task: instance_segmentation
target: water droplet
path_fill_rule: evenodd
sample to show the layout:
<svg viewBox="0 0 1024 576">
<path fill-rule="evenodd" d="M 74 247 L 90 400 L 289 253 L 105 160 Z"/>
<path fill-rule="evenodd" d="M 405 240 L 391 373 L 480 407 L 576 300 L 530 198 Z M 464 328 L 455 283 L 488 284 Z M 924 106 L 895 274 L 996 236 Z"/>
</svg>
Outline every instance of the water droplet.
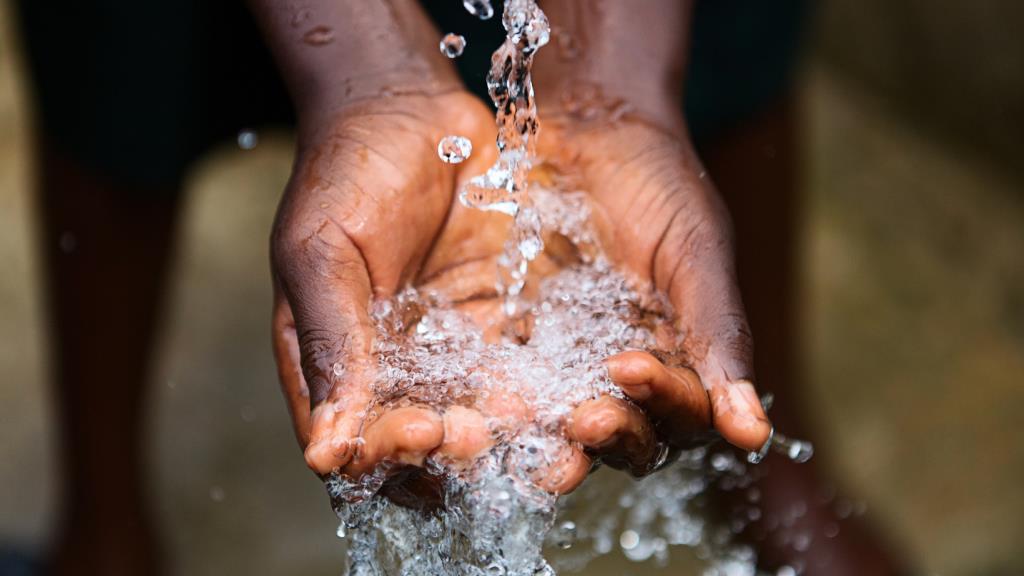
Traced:
<svg viewBox="0 0 1024 576">
<path fill-rule="evenodd" d="M 826 538 L 834 538 L 839 535 L 840 528 L 838 523 L 833 522 L 825 526 L 823 530 L 823 533 Z"/>
<path fill-rule="evenodd" d="M 796 572 L 793 567 L 787 566 L 782 566 L 776 571 L 776 576 L 797 576 Z"/>
<path fill-rule="evenodd" d="M 733 461 L 732 457 L 730 455 L 722 453 L 717 453 L 712 456 L 710 461 L 711 465 L 716 471 L 723 472 L 729 469 Z"/>
<path fill-rule="evenodd" d="M 575 543 L 577 528 L 575 523 L 571 521 L 565 521 L 557 527 L 554 539 L 556 546 L 562 549 L 569 549 Z"/>
<path fill-rule="evenodd" d="M 334 376 L 339 377 L 343 376 L 345 372 L 345 367 L 341 362 L 337 362 L 333 364 L 332 369 Z"/>
<path fill-rule="evenodd" d="M 640 538 L 636 531 L 631 530 L 627 530 L 621 533 L 619 540 L 620 545 L 623 550 L 631 550 L 639 544 Z"/>
<path fill-rule="evenodd" d="M 812 540 L 811 535 L 805 532 L 801 532 L 794 537 L 793 542 L 793 548 L 799 552 L 803 552 L 809 549 Z"/>
<path fill-rule="evenodd" d="M 239 131 L 237 137 L 237 145 L 244 150 L 252 150 L 258 145 L 258 134 L 254 131 L 250 129 L 244 129 Z"/>
<path fill-rule="evenodd" d="M 774 428 L 772 428 L 768 439 L 762 447 L 757 451 L 752 451 L 747 454 L 747 461 L 751 464 L 759 464 L 765 457 L 770 449 L 777 441 Z"/>
<path fill-rule="evenodd" d="M 466 46 L 466 41 L 463 36 L 452 33 L 447 33 L 442 39 L 439 46 L 441 53 L 451 59 L 461 56 Z"/>
<path fill-rule="evenodd" d="M 438 145 L 437 151 L 440 158 L 445 162 L 451 164 L 458 164 L 469 158 L 472 152 L 472 144 L 469 139 L 461 136 L 453 135 L 448 135 L 441 139 Z"/>
<path fill-rule="evenodd" d="M 222 502 L 226 499 L 226 495 L 225 491 L 222 487 L 218 486 L 214 486 L 210 488 L 209 495 L 212 501 L 219 503 Z"/>
<path fill-rule="evenodd" d="M 321 25 L 308 30 L 303 37 L 303 41 L 307 44 L 314 46 L 321 46 L 333 42 L 334 38 L 334 30 L 330 27 Z"/>
<path fill-rule="evenodd" d="M 797 463 L 804 463 L 811 459 L 814 453 L 813 445 L 809 442 L 790 438 L 780 434 L 773 434 L 771 442 L 773 448 L 786 456 L 791 460 Z"/>
<path fill-rule="evenodd" d="M 490 19 L 494 13 L 493 7 L 490 0 L 463 0 L 464 8 L 470 13 L 482 20 Z"/>
</svg>

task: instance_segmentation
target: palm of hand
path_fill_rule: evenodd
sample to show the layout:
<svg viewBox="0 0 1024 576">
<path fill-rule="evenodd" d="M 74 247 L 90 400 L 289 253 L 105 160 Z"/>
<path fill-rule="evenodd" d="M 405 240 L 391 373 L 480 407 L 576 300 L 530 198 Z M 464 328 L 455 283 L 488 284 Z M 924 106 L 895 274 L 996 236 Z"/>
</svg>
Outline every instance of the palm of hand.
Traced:
<svg viewBox="0 0 1024 576">
<path fill-rule="evenodd" d="M 478 298 L 493 287 L 496 260 L 508 231 L 508 217 L 466 209 L 454 201 L 458 185 L 492 163 L 493 119 L 483 106 L 467 94 L 452 94 L 430 100 L 411 96 L 354 108 L 318 132 L 300 152 L 298 166 L 279 212 L 274 238 L 275 304 L 275 348 L 280 374 L 309 466 L 322 475 L 335 469 L 356 477 L 371 470 L 382 460 L 420 466 L 428 453 L 469 460 L 490 444 L 490 435 L 481 413 L 463 408 L 442 413 L 415 405 L 385 412 L 363 427 L 358 458 L 354 458 L 362 418 L 358 409 L 372 402 L 370 348 L 374 330 L 366 309 L 372 297 L 391 295 L 406 283 L 428 284 L 457 300 L 467 299 L 466 309 L 484 324 L 501 315 L 495 299 Z M 578 445 L 597 451 L 617 451 L 623 464 L 641 471 L 655 445 L 650 424 L 634 405 L 604 397 L 578 408 L 567 426 L 567 436 L 576 442 L 546 488 L 565 493 L 583 480 L 590 463 Z M 665 425 L 659 427 L 673 438 L 707 425 L 707 397 L 694 375 L 684 368 L 667 368 L 645 353 L 627 353 L 608 361 L 612 378 Z M 446 134 L 466 135 L 478 146 L 476 154 L 461 166 L 449 167 L 436 158 L 436 142 Z M 614 194 L 595 186 L 595 201 L 614 210 Z M 524 410 L 514 416 L 525 423 L 531 415 Z M 507 411 L 509 402 L 483 410 Z M 333 368 L 344 358 L 342 375 Z M 610 229 L 624 230 L 621 220 Z M 629 268 L 636 262 L 621 260 Z"/>
</svg>

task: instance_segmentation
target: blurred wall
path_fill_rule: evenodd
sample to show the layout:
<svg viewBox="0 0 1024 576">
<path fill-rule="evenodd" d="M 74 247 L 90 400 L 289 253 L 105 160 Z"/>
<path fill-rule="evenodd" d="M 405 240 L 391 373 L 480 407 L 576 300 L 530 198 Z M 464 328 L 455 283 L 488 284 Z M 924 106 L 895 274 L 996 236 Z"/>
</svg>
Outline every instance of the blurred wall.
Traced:
<svg viewBox="0 0 1024 576">
<path fill-rule="evenodd" d="M 852 77 L 900 109 L 901 113 L 970 152 L 987 156 L 1018 176 L 1024 176 L 1024 35 L 1020 30 L 1024 19 L 1024 3 L 1017 0 L 821 0 L 820 23 L 816 36 L 817 54 L 844 74 Z"/>
</svg>

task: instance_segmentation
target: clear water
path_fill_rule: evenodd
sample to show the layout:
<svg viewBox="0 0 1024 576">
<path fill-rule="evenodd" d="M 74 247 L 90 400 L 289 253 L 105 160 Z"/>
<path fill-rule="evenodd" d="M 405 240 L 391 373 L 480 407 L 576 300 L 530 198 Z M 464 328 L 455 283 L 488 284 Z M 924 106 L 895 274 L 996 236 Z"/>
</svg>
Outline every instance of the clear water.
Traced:
<svg viewBox="0 0 1024 576">
<path fill-rule="evenodd" d="M 544 249 L 540 231 L 540 216 L 531 202 L 527 183 L 535 152 L 535 141 L 539 128 L 531 71 L 534 57 L 539 49 L 549 42 L 550 28 L 547 18 L 533 0 L 505 0 L 502 20 L 507 38 L 492 56 L 492 63 L 486 79 L 489 95 L 496 109 L 498 160 L 485 173 L 470 180 L 460 192 L 460 199 L 465 205 L 480 209 L 505 213 L 513 217 L 513 226 L 501 263 L 502 274 L 499 280 L 499 289 L 505 294 L 507 311 L 514 314 L 518 295 L 524 286 L 529 264 Z"/>
<path fill-rule="evenodd" d="M 469 139 L 461 136 L 453 135 L 447 135 L 439 141 L 437 150 L 440 158 L 445 163 L 456 164 L 460 163 L 469 158 L 472 152 L 472 144 Z"/>
<path fill-rule="evenodd" d="M 381 494 L 393 465 L 386 462 L 358 480 L 335 474 L 326 479 L 327 489 L 340 520 L 338 535 L 348 542 L 349 575 L 544 575 L 583 570 L 593 559 L 616 550 L 631 560 L 666 564 L 672 548 L 689 547 L 706 563 L 705 575 L 754 575 L 755 556 L 750 548 L 731 542 L 738 520 L 717 524 L 706 519 L 701 507 L 707 491 L 715 487 L 746 488 L 753 480 L 748 464 L 731 454 L 700 448 L 679 453 L 669 465 L 638 482 L 618 473 L 601 482 L 585 482 L 577 492 L 563 498 L 537 487 L 538 476 L 563 459 L 569 447 L 563 431 L 566 416 L 580 403 L 605 395 L 623 397 L 608 377 L 603 360 L 624 350 L 670 351 L 676 343 L 664 341 L 673 312 L 663 298 L 617 272 L 604 257 L 589 225 L 586 194 L 564 181 L 545 186 L 528 178 L 538 161 L 533 150 L 539 127 L 530 72 L 535 53 L 548 42 L 550 31 L 546 17 L 533 0 L 506 0 L 502 20 L 508 38 L 494 54 L 486 83 L 496 108 L 498 160 L 460 191 L 460 200 L 469 207 L 506 213 L 514 222 L 498 266 L 503 313 L 488 330 L 501 336 L 484 338 L 484 328 L 443 294 L 409 287 L 393 298 L 374 301 L 371 312 L 376 326 L 374 400 L 365 415 L 412 403 L 443 411 L 457 406 L 482 412 L 494 445 L 469 464 L 430 456 L 422 473 L 436 481 L 441 500 L 431 505 L 404 506 Z M 532 263 L 552 239 L 573 245 L 577 259 L 538 282 L 528 298 L 523 292 Z M 443 162 L 458 163 L 471 154 L 471 142 L 451 134 L 438 143 L 438 153 Z M 773 446 L 795 457 L 809 456 L 809 446 L 776 434 Z M 529 418 L 511 418 L 488 409 L 496 399 L 522 405 Z M 490 2 L 465 0 L 467 10 L 485 20 L 494 14 Z M 743 522 L 752 521 L 757 513 L 744 511 Z M 336 365 L 335 374 L 341 377 L 345 367 Z"/>
<path fill-rule="evenodd" d="M 439 47 L 442 54 L 451 59 L 461 56 L 466 46 L 466 41 L 463 36 L 452 33 L 449 33 L 444 36 L 440 42 Z"/>
</svg>

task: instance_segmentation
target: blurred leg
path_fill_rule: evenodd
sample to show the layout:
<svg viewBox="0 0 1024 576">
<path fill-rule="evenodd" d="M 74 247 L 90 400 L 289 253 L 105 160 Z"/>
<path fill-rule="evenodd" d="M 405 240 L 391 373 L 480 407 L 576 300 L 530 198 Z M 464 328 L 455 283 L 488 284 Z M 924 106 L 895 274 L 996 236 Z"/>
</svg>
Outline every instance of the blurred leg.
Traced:
<svg viewBox="0 0 1024 576">
<path fill-rule="evenodd" d="M 755 365 L 759 390 L 776 394 L 776 403 L 770 414 L 777 431 L 800 438 L 815 439 L 800 415 L 803 404 L 798 357 L 799 351 L 798 232 L 801 215 L 798 127 L 793 99 L 787 99 L 757 117 L 706 144 L 700 150 L 706 166 L 731 209 L 737 234 L 737 259 L 741 287 L 756 346 Z M 839 519 L 830 486 L 823 479 L 815 461 L 797 465 L 775 454 L 759 466 L 768 473 L 756 485 L 760 498 L 761 521 L 752 525 L 744 534 L 758 546 L 764 568 L 774 569 L 784 564 L 805 566 L 806 574 L 849 575 L 883 575 L 901 573 L 879 537 L 857 518 Z M 729 495 L 726 506 L 749 506 L 746 494 Z M 807 549 L 802 552 L 804 535 L 810 538 Z"/>
<path fill-rule="evenodd" d="M 149 189 L 119 185 L 61 155 L 44 142 L 39 151 L 40 214 L 49 309 L 52 371 L 59 431 L 59 466 L 62 492 L 57 547 L 53 560 L 56 574 L 120 576 L 160 574 L 154 526 L 149 507 L 145 469 L 147 428 L 144 416 L 145 387 L 159 302 L 171 246 L 179 195 L 176 189 Z"/>
</svg>

